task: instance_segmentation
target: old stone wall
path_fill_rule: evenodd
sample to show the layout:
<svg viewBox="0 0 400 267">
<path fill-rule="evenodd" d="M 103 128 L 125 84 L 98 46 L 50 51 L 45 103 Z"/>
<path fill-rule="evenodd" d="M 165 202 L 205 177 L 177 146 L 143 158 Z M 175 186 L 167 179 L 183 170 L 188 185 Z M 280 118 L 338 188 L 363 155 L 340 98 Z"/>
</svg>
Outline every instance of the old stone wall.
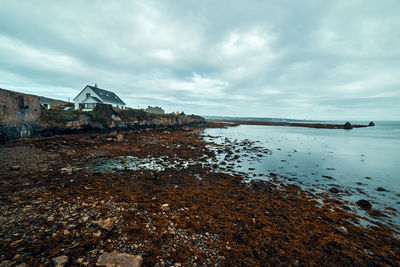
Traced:
<svg viewBox="0 0 400 267">
<path fill-rule="evenodd" d="M 5 136 L 9 137 L 11 139 L 22 137 L 29 137 L 35 124 L 36 124 L 40 117 L 41 111 L 39 97 L 37 96 L 19 93 L 2 89 L 0 89 L 0 139 Z"/>
</svg>

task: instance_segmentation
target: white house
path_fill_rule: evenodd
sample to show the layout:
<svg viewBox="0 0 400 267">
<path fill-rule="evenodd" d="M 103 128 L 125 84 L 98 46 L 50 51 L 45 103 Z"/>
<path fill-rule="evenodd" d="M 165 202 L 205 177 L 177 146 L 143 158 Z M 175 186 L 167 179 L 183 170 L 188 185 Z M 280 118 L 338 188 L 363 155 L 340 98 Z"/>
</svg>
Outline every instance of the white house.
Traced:
<svg viewBox="0 0 400 267">
<path fill-rule="evenodd" d="M 116 108 L 121 109 L 125 109 L 126 104 L 113 92 L 98 88 L 96 83 L 95 87 L 88 85 L 74 98 L 75 110 L 81 110 L 88 111 L 93 110 L 97 103 L 109 104 Z"/>
<path fill-rule="evenodd" d="M 39 101 L 41 106 L 42 106 L 47 109 L 50 109 L 51 104 L 47 99 L 40 97 Z"/>
</svg>

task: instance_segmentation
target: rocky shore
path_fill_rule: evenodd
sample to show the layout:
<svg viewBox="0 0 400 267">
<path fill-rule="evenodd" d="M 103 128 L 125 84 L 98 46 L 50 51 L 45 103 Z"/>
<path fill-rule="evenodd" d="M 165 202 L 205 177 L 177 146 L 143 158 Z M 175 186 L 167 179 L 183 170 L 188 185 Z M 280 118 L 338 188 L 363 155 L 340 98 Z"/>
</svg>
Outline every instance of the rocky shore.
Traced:
<svg viewBox="0 0 400 267">
<path fill-rule="evenodd" d="M 358 215 L 349 212 L 345 202 L 329 194 L 320 202 L 316 201 L 312 193 L 302 190 L 296 185 L 283 182 L 271 173 L 271 181 L 242 182 L 248 178 L 245 173 L 236 175 L 223 172 L 215 163 L 215 151 L 221 150 L 231 155 L 231 160 L 238 160 L 233 149 L 205 142 L 200 135 L 202 128 L 187 127 L 179 130 L 140 131 L 130 130 L 115 132 L 91 133 L 24 139 L 0 145 L 0 266 L 124 266 L 274 266 L 279 265 L 306 266 L 400 266 L 400 241 L 389 228 L 383 225 L 371 226 L 362 226 Z"/>
</svg>

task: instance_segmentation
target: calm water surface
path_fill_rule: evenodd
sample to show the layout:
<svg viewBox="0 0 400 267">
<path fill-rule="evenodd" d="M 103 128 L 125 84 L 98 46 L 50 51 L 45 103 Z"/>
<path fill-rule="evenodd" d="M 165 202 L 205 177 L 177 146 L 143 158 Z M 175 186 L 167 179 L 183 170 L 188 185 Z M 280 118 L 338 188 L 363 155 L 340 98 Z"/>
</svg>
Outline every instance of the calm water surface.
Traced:
<svg viewBox="0 0 400 267">
<path fill-rule="evenodd" d="M 244 157 L 240 158 L 242 163 L 235 165 L 235 169 L 240 171 L 249 172 L 249 168 L 257 175 L 265 175 L 263 179 L 268 179 L 266 175 L 272 172 L 288 177 L 293 177 L 302 187 L 327 190 L 332 187 L 340 188 L 352 193 L 342 194 L 344 199 L 354 202 L 360 199 L 369 199 L 375 208 L 393 207 L 400 212 L 400 122 L 377 122 L 375 127 L 359 128 L 351 130 L 329 129 L 320 129 L 292 127 L 258 126 L 244 125 L 222 129 L 208 129 L 204 132 L 206 140 L 222 144 L 228 139 L 232 141 L 242 141 L 247 139 L 256 142 L 256 145 L 271 150 L 271 154 L 261 157 L 256 160 Z M 391 219 L 396 224 L 400 225 L 400 219 L 398 214 L 394 214 Z M 389 191 L 377 191 L 378 186 Z M 219 160 L 223 160 L 221 155 Z M 211 136 L 215 138 L 206 137 Z"/>
</svg>

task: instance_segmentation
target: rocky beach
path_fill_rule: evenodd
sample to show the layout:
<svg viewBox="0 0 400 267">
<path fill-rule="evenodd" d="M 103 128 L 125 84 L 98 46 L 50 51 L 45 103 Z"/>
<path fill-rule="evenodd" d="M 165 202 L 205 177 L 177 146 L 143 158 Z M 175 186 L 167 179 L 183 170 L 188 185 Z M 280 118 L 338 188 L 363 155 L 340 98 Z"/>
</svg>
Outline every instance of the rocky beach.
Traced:
<svg viewBox="0 0 400 267">
<path fill-rule="evenodd" d="M 173 129 L 136 129 L 94 133 L 71 134 L 18 140 L 1 144 L 0 149 L 1 203 L 0 266 L 113 266 L 119 264 L 127 266 L 274 266 L 278 265 L 301 266 L 338 266 L 351 265 L 374 266 L 398 266 L 400 262 L 400 240 L 393 229 L 384 224 L 364 225 L 359 222 L 366 220 L 348 209 L 351 204 L 328 191 L 317 200 L 313 193 L 270 173 L 268 181 L 251 179 L 247 173 L 227 172 L 241 157 L 238 148 L 214 143 L 203 139 L 203 127 L 227 127 L 223 124 L 213 123 L 206 126 L 189 126 Z M 259 148 L 250 143 L 245 145 L 249 154 L 260 157 L 269 153 L 268 148 Z M 380 212 L 366 202 L 358 203 L 372 216 L 379 216 Z M 219 153 L 228 155 L 223 163 L 219 164 L 216 158 Z"/>
</svg>

